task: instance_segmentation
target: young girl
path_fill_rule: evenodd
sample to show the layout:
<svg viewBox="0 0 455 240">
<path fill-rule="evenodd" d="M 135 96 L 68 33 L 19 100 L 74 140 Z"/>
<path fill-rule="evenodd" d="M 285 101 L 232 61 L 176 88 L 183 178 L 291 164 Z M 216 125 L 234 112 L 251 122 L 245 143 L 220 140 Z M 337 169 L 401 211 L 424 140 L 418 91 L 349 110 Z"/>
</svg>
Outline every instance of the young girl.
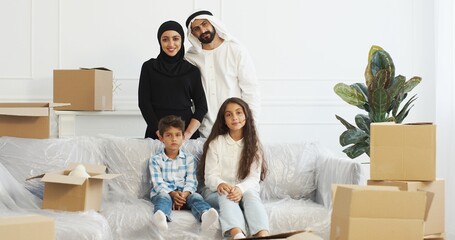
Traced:
<svg viewBox="0 0 455 240">
<path fill-rule="evenodd" d="M 204 146 L 201 162 L 201 170 L 204 171 L 205 184 L 209 191 L 207 202 L 212 202 L 213 196 L 217 194 L 220 214 L 220 220 L 223 236 L 231 236 L 235 239 L 245 238 L 247 234 L 246 225 L 253 236 L 269 236 L 269 227 L 267 214 L 259 196 L 260 187 L 259 182 L 264 179 L 266 171 L 266 164 L 264 160 L 251 110 L 245 101 L 239 98 L 229 98 L 221 106 L 211 132 Z"/>
</svg>

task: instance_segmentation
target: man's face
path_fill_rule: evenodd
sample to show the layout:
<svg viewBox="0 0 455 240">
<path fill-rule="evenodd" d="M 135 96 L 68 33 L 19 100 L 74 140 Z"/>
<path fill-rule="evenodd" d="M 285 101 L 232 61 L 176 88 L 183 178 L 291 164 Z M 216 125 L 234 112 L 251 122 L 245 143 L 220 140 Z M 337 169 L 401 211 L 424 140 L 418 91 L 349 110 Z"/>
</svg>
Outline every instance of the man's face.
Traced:
<svg viewBox="0 0 455 240">
<path fill-rule="evenodd" d="M 209 21 L 206 19 L 197 19 L 192 22 L 191 27 L 191 33 L 197 38 L 198 38 L 201 43 L 206 44 L 211 43 L 215 37 L 216 31 Z"/>
</svg>

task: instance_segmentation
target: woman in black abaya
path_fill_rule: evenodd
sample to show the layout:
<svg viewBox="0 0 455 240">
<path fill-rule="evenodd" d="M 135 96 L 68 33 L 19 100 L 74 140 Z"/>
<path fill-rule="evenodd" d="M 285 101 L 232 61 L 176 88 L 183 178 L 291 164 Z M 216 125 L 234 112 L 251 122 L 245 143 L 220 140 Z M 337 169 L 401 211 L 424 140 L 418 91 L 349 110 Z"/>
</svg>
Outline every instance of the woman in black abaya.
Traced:
<svg viewBox="0 0 455 240">
<path fill-rule="evenodd" d="M 147 124 L 145 136 L 147 138 L 158 139 L 158 122 L 163 116 L 172 115 L 180 116 L 185 122 L 185 130 L 184 135 L 185 139 L 194 139 L 199 137 L 199 133 L 198 129 L 202 120 L 207 112 L 207 103 L 201 80 L 201 75 L 199 69 L 183 59 L 185 53 L 184 46 L 184 34 L 183 29 L 180 24 L 174 21 L 167 21 L 162 24 L 159 29 L 157 35 L 160 46 L 160 53 L 157 58 L 153 58 L 143 63 L 140 76 L 138 93 L 139 105 L 142 115 Z M 194 104 L 194 112 L 192 109 Z"/>
</svg>

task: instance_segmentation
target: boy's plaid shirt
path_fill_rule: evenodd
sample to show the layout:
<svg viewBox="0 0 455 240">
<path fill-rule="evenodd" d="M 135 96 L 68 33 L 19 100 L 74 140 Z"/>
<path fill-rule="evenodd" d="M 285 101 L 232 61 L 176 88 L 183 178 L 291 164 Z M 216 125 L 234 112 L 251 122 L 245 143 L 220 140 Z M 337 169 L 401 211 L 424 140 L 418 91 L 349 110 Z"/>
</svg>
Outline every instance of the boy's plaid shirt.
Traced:
<svg viewBox="0 0 455 240">
<path fill-rule="evenodd" d="M 197 187 L 196 172 L 196 164 L 193 156 L 180 150 L 176 159 L 171 159 L 167 157 L 163 149 L 157 154 L 151 157 L 149 164 L 149 168 L 151 175 L 152 184 L 151 197 L 160 192 L 164 192 L 168 193 L 172 191 L 180 191 L 182 192 L 187 191 L 194 193 Z"/>
</svg>

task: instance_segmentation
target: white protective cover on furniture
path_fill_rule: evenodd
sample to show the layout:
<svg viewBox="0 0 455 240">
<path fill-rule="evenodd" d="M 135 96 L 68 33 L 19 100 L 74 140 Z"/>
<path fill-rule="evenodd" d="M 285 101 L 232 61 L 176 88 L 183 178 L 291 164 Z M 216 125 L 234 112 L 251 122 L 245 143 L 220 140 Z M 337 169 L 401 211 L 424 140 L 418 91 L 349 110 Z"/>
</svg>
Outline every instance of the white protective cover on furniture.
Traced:
<svg viewBox="0 0 455 240">
<path fill-rule="evenodd" d="M 148 163 L 150 156 L 163 147 L 159 141 L 147 139 L 136 139 L 107 136 L 98 137 L 77 137 L 65 139 L 25 139 L 0 136 L 0 215 L 35 213 L 54 217 L 56 221 L 57 239 L 101 239 L 222 239 L 220 229 L 218 224 L 205 232 L 200 232 L 200 224 L 188 210 L 173 211 L 173 222 L 169 222 L 169 230 L 163 233 L 158 231 L 152 223 L 153 206 L 149 199 L 149 192 L 151 187 Z M 329 238 L 330 221 L 331 183 L 359 184 L 360 178 L 360 164 L 351 160 L 334 157 L 314 142 L 301 143 L 264 145 L 263 149 L 269 169 L 268 176 L 261 184 L 261 195 L 269 217 L 271 233 L 277 233 L 298 230 L 310 229 L 325 239 Z M 106 181 L 103 196 L 103 204 L 100 213 L 92 211 L 72 213 L 68 212 L 57 212 L 40 209 L 44 185 L 39 179 L 24 181 L 29 177 L 66 167 L 70 162 L 100 164 L 107 165 L 109 173 L 122 173 L 122 176 Z M 191 153 L 197 157 L 201 156 L 204 139 L 186 141 L 183 146 L 184 150 Z"/>
</svg>

